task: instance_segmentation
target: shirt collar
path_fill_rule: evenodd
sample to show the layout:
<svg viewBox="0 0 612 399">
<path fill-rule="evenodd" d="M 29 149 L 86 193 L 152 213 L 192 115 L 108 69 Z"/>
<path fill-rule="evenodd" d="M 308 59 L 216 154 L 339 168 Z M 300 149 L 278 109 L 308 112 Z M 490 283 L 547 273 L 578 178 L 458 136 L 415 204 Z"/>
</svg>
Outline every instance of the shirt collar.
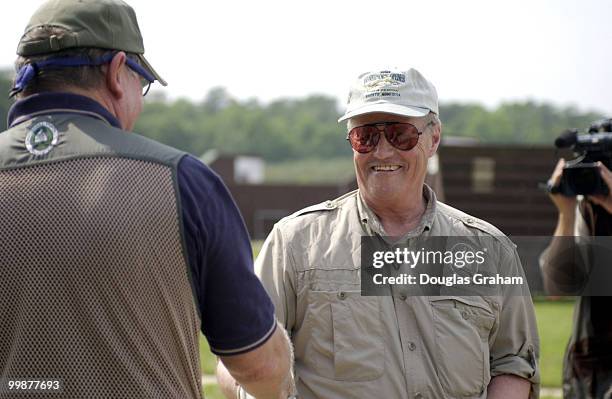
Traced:
<svg viewBox="0 0 612 399">
<path fill-rule="evenodd" d="M 62 113 L 75 113 L 82 114 L 97 118 L 102 120 L 117 128 L 121 128 L 119 121 L 109 111 L 96 101 L 88 97 L 71 93 L 64 93 L 55 92 L 51 93 L 40 93 L 32 95 L 18 101 L 11 106 L 8 115 L 8 124 L 9 128 L 43 114 Z"/>
<path fill-rule="evenodd" d="M 423 196 L 426 202 L 426 208 L 419 224 L 416 228 L 406 234 L 402 239 L 410 237 L 410 236 L 419 235 L 425 231 L 430 231 L 433 223 L 436 210 L 437 199 L 434 191 L 425 183 L 423 186 Z M 383 236 L 387 235 L 379 219 L 371 209 L 366 204 L 361 195 L 360 191 L 358 191 L 357 206 L 358 214 L 361 221 L 369 230 Z"/>
</svg>

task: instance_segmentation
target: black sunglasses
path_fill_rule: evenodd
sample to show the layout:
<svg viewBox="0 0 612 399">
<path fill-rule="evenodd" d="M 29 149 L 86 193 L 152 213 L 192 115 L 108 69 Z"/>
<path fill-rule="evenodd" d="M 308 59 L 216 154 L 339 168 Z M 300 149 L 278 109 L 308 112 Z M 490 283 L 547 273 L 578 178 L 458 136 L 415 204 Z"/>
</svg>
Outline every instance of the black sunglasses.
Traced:
<svg viewBox="0 0 612 399">
<path fill-rule="evenodd" d="M 127 57 L 126 63 L 139 77 L 142 89 L 142 97 L 146 96 L 150 89 L 151 85 L 156 78 L 144 68 L 140 63 L 136 57 L 131 55 Z"/>
<path fill-rule="evenodd" d="M 368 124 L 352 128 L 346 137 L 354 150 L 360 153 L 368 153 L 374 150 L 380 140 L 380 136 L 383 131 L 386 139 L 392 146 L 402 151 L 409 151 L 417 145 L 419 137 L 423 132 L 418 130 L 414 124 L 398 122 L 381 122 L 379 123 Z M 434 122 L 429 122 L 426 127 Z"/>
</svg>

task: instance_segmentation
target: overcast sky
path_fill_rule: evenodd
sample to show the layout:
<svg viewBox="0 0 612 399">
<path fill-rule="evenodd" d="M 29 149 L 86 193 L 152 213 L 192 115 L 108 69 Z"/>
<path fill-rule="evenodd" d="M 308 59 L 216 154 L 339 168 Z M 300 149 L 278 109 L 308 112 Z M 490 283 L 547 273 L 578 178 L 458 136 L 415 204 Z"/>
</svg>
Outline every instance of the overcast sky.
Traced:
<svg viewBox="0 0 612 399">
<path fill-rule="evenodd" d="M 224 86 L 233 96 L 243 99 L 254 97 L 264 101 L 282 97 L 299 97 L 314 93 L 330 94 L 344 101 L 350 83 L 359 73 L 378 68 L 418 68 L 437 88 L 441 101 L 474 101 L 493 107 L 501 101 L 530 99 L 564 105 L 574 105 L 582 110 L 593 109 L 612 115 L 612 1 L 601 0 L 499 1 L 442 0 L 402 1 L 323 0 L 293 1 L 260 0 L 256 1 L 198 1 L 176 0 L 165 2 L 128 0 L 136 11 L 144 38 L 147 59 L 168 82 L 167 93 L 172 98 L 184 96 L 199 101 L 211 87 Z M 14 59 L 16 46 L 30 15 L 41 2 L 32 0 L 5 3 L 1 28 L 0 66 L 10 66 Z"/>
</svg>

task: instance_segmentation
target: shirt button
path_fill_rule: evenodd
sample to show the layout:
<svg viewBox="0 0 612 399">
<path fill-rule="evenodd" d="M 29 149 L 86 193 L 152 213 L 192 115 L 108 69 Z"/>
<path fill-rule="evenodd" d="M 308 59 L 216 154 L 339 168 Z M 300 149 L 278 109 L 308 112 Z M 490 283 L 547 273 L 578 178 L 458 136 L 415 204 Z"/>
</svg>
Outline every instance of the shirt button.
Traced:
<svg viewBox="0 0 612 399">
<path fill-rule="evenodd" d="M 466 311 L 462 311 L 461 314 L 464 320 L 465 318 L 465 320 L 469 319 L 469 313 Z"/>
<path fill-rule="evenodd" d="M 419 392 L 417 392 L 414 397 L 416 399 L 422 399 L 424 396 Z"/>
<path fill-rule="evenodd" d="M 328 208 L 333 208 L 334 206 L 333 202 L 331 201 L 326 201 L 325 206 Z"/>
<path fill-rule="evenodd" d="M 403 293 L 401 294 L 400 294 L 399 298 L 403 301 L 405 301 L 407 299 L 407 295 Z"/>
<path fill-rule="evenodd" d="M 471 224 L 473 224 L 474 223 L 474 219 L 472 218 L 467 218 L 466 221 L 466 223 Z"/>
<path fill-rule="evenodd" d="M 342 300 L 344 300 L 346 297 L 346 293 L 344 291 L 340 291 L 338 294 L 338 298 Z"/>
<path fill-rule="evenodd" d="M 409 342 L 408 344 L 408 348 L 410 351 L 414 351 L 416 348 L 416 344 L 413 342 Z"/>
</svg>

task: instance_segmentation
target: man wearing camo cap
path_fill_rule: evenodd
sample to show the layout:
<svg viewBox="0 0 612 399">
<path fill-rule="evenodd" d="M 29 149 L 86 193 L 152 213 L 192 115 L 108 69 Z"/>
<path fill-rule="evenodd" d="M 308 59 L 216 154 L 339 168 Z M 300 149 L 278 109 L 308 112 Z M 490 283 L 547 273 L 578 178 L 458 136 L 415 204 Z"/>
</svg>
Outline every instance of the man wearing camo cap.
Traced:
<svg viewBox="0 0 612 399">
<path fill-rule="evenodd" d="M 202 398 L 198 341 L 201 330 L 225 369 L 225 378 L 235 380 L 232 392 L 249 392 L 260 398 L 288 398 L 292 385 L 289 343 L 282 328 L 277 328 L 272 304 L 253 271 L 251 247 L 243 221 L 224 183 L 195 157 L 130 132 L 143 108 L 143 94 L 153 82 L 166 83 L 145 59 L 143 42 L 133 8 L 118 0 L 48 0 L 34 13 L 18 46 L 17 73 L 11 94 L 19 99 L 9 111 L 8 130 L 0 134 L 0 371 L 0 398 L 13 397 L 59 398 Z"/>
<path fill-rule="evenodd" d="M 352 147 L 358 190 L 329 201 L 303 209 L 277 223 L 268 237 L 256 261 L 255 269 L 274 302 L 278 318 L 290 335 L 295 349 L 295 367 L 299 396 L 305 399 L 394 398 L 535 398 L 538 394 L 538 339 L 533 306 L 530 295 L 480 296 L 410 296 L 403 286 L 389 286 L 386 296 L 361 296 L 361 237 L 379 237 L 390 245 L 407 243 L 410 239 L 434 236 L 488 237 L 495 241 L 504 260 L 501 266 L 522 272 L 514 245 L 495 227 L 438 201 L 433 190 L 424 184 L 428 161 L 437 151 L 441 133 L 436 88 L 415 69 L 404 71 L 374 71 L 360 75 L 351 89 L 346 113 L 338 120 L 347 122 L 348 139 Z"/>
</svg>

